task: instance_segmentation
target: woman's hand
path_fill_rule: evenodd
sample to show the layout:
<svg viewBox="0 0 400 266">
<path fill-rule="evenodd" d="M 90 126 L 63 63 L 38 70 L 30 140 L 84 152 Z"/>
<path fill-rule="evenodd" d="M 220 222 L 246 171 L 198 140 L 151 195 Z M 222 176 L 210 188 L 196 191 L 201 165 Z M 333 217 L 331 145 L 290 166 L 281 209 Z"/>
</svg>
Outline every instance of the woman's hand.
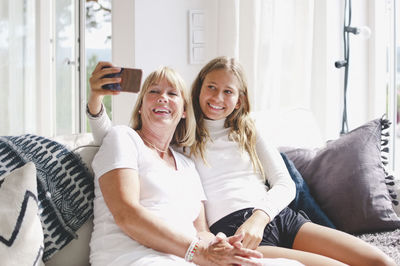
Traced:
<svg viewBox="0 0 400 266">
<path fill-rule="evenodd" d="M 203 265 L 247 265 L 252 266 L 261 265 L 260 263 L 252 260 L 251 258 L 262 258 L 262 254 L 257 251 L 243 248 L 241 242 L 243 238 L 242 234 L 233 236 L 228 238 L 223 234 L 219 233 L 215 238 L 215 239 L 207 244 L 203 241 L 199 242 L 200 246 L 194 256 L 194 261 L 196 264 Z"/>
<path fill-rule="evenodd" d="M 244 236 L 242 243 L 244 248 L 252 249 L 256 249 L 259 245 L 263 237 L 265 226 L 270 222 L 270 218 L 266 213 L 260 210 L 255 210 L 250 218 L 245 221 L 236 231 L 235 235 L 243 234 Z"/>
<path fill-rule="evenodd" d="M 101 87 L 106 84 L 118 83 L 122 82 L 120 77 L 112 78 L 103 78 L 104 75 L 116 73 L 120 72 L 121 68 L 115 67 L 109 62 L 99 62 L 96 66 L 89 80 L 91 90 L 89 99 L 88 104 L 89 110 L 91 114 L 95 115 L 99 113 L 101 109 L 102 100 L 105 95 L 116 95 L 120 93 L 118 91 L 106 90 Z"/>
</svg>

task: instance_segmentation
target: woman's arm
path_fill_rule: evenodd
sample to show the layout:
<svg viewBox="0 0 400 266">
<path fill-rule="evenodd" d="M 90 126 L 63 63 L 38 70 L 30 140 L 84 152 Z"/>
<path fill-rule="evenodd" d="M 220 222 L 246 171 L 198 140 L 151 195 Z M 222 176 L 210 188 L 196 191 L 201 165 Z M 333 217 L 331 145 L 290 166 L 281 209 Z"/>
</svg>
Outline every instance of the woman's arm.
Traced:
<svg viewBox="0 0 400 266">
<path fill-rule="evenodd" d="M 168 227 L 165 223 L 142 206 L 139 201 L 140 189 L 140 185 L 137 171 L 132 169 L 116 169 L 108 172 L 99 178 L 99 184 L 105 201 L 109 209 L 112 214 L 117 225 L 129 236 L 140 243 L 146 246 L 162 252 L 176 255 L 182 257 L 184 256 L 187 248 L 191 243 L 192 239 L 179 233 Z"/>
<path fill-rule="evenodd" d="M 95 145 L 101 145 L 104 137 L 112 127 L 112 123 L 110 119 L 104 109 L 104 105 L 103 107 L 102 105 L 100 113 L 95 116 L 91 115 L 87 109 L 87 115 L 89 123 L 92 133 Z"/>
<path fill-rule="evenodd" d="M 115 169 L 106 173 L 98 179 L 104 199 L 118 226 L 128 235 L 133 239 L 146 246 L 164 253 L 173 254 L 177 256 L 184 257 L 193 239 L 176 231 L 171 228 L 141 205 L 139 201 L 140 189 L 140 185 L 137 171 L 132 169 Z M 204 212 L 204 208 L 195 222 L 196 229 L 201 230 L 198 234 L 203 236 L 198 248 L 193 258 L 194 262 L 200 265 L 209 265 L 213 263 L 216 265 L 226 265 L 235 263 L 245 265 L 259 265 L 247 258 L 250 257 L 260 257 L 259 253 L 250 250 L 233 247 L 226 240 L 214 240 L 205 223 Z M 237 242 L 237 238 L 232 240 Z"/>
<path fill-rule="evenodd" d="M 118 91 L 114 91 L 108 90 L 102 88 L 103 85 L 113 83 L 117 83 L 122 80 L 119 78 L 103 78 L 104 75 L 114 73 L 118 73 L 120 70 L 120 68 L 114 67 L 111 63 L 107 62 L 99 62 L 96 66 L 90 78 L 90 87 L 91 89 L 89 99 L 87 105 L 87 115 L 94 139 L 95 143 L 99 145 L 101 144 L 104 137 L 112 126 L 111 120 L 106 113 L 104 109 L 102 102 L 105 95 L 117 95 L 120 93 Z"/>
<path fill-rule="evenodd" d="M 115 67 L 109 62 L 99 62 L 93 71 L 91 76 L 89 80 L 90 84 L 91 91 L 88 103 L 88 109 L 89 113 L 93 115 L 97 115 L 101 110 L 102 101 L 105 95 L 117 95 L 121 92 L 118 91 L 106 90 L 102 88 L 103 85 L 115 83 L 121 83 L 121 77 L 109 78 L 103 78 L 105 75 L 110 74 L 117 73 L 121 71 L 120 67 Z"/>
</svg>

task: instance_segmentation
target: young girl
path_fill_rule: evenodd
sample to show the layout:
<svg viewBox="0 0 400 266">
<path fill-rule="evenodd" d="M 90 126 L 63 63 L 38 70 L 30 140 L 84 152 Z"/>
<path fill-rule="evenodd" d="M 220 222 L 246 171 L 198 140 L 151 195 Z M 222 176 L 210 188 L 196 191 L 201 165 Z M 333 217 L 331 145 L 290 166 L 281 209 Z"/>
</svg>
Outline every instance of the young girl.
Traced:
<svg viewBox="0 0 400 266">
<path fill-rule="evenodd" d="M 190 150 L 199 172 L 207 199 L 205 204 L 207 220 L 213 233 L 223 232 L 228 236 L 241 233 L 245 234 L 243 246 L 263 252 L 264 257 L 281 257 L 295 259 L 307 265 L 340 265 L 344 263 L 352 265 L 396 265 L 393 261 L 380 250 L 355 237 L 340 231 L 314 224 L 301 214 L 296 213 L 287 207 L 294 197 L 295 187 L 287 171 L 279 152 L 268 144 L 257 131 L 250 115 L 250 105 L 246 80 L 240 64 L 234 58 L 218 57 L 209 62 L 199 73 L 193 84 L 192 91 L 192 101 L 197 124 L 196 135 L 196 142 Z M 265 178 L 271 188 L 265 186 Z"/>
</svg>

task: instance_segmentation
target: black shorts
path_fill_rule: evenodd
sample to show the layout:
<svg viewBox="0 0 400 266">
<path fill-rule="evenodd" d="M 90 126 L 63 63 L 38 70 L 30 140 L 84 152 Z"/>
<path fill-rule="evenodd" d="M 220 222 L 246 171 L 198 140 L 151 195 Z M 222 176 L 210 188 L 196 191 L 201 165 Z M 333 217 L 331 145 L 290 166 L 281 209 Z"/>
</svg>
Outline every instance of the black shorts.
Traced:
<svg viewBox="0 0 400 266">
<path fill-rule="evenodd" d="M 287 207 L 278 214 L 265 228 L 263 238 L 260 245 L 271 246 L 275 246 L 288 248 L 292 248 L 295 237 L 301 226 L 305 223 L 310 221 L 304 212 L 297 213 Z M 236 231 L 252 214 L 253 208 L 246 208 L 248 209 L 239 210 L 224 217 L 215 223 L 210 228 L 211 232 L 215 234 L 222 231 L 226 236 L 230 236 L 234 235 Z"/>
</svg>

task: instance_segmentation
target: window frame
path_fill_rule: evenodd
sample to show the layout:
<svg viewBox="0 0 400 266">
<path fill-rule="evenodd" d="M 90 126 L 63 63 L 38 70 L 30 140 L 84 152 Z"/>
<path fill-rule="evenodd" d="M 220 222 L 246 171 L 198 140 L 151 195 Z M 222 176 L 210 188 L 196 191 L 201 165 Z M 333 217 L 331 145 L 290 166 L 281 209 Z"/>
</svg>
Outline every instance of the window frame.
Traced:
<svg viewBox="0 0 400 266">
<path fill-rule="evenodd" d="M 393 88 L 393 95 L 392 104 L 393 105 L 392 112 L 392 118 L 393 124 L 391 133 L 393 137 L 392 148 L 393 152 L 392 154 L 393 166 L 393 170 L 397 176 L 400 176 L 400 162 L 397 156 L 400 156 L 400 150 L 395 148 L 400 148 L 400 133 L 396 130 L 400 129 L 397 125 L 398 105 L 397 98 L 398 100 L 397 90 L 400 86 L 400 74 L 396 70 L 400 68 L 399 66 L 400 62 L 397 60 L 399 57 L 398 53 L 400 53 L 400 44 L 399 40 L 400 36 L 400 27 L 398 27 L 400 20 L 400 6 L 397 0 L 393 0 L 393 35 Z"/>
<path fill-rule="evenodd" d="M 78 71 L 77 76 L 78 77 L 79 89 L 78 93 L 79 99 L 77 99 L 78 104 L 79 108 L 79 114 L 78 112 L 79 117 L 78 121 L 79 125 L 79 133 L 87 132 L 86 119 L 86 104 L 87 100 L 86 93 L 86 82 L 87 84 L 86 75 L 86 67 L 85 38 L 86 12 L 85 14 L 86 8 L 86 1 L 82 1 L 76 0 L 80 2 L 77 6 L 78 10 L 77 11 L 79 20 L 77 24 L 78 30 L 78 40 L 79 47 L 77 52 L 78 56 L 78 68 L 75 70 Z"/>
<path fill-rule="evenodd" d="M 53 19 L 53 1 L 46 2 L 42 1 L 36 1 L 36 43 L 37 41 L 36 50 L 37 58 L 36 63 L 37 74 L 38 78 L 36 82 L 37 102 L 36 114 L 37 126 L 37 133 L 40 135 L 53 136 L 55 132 L 54 119 L 53 96 L 54 97 L 53 83 L 54 78 L 53 67 L 53 59 L 55 55 L 54 46 L 52 45 L 54 28 L 52 23 Z"/>
<path fill-rule="evenodd" d="M 397 151 L 396 150 L 397 141 L 396 136 L 396 45 L 396 0 L 389 0 L 385 1 L 371 1 L 369 7 L 369 21 L 372 31 L 372 40 L 369 47 L 369 93 L 369 117 L 376 117 L 386 113 L 388 119 L 393 123 L 390 130 L 389 151 L 389 163 L 388 168 L 396 172 L 396 163 L 395 159 Z"/>
</svg>

